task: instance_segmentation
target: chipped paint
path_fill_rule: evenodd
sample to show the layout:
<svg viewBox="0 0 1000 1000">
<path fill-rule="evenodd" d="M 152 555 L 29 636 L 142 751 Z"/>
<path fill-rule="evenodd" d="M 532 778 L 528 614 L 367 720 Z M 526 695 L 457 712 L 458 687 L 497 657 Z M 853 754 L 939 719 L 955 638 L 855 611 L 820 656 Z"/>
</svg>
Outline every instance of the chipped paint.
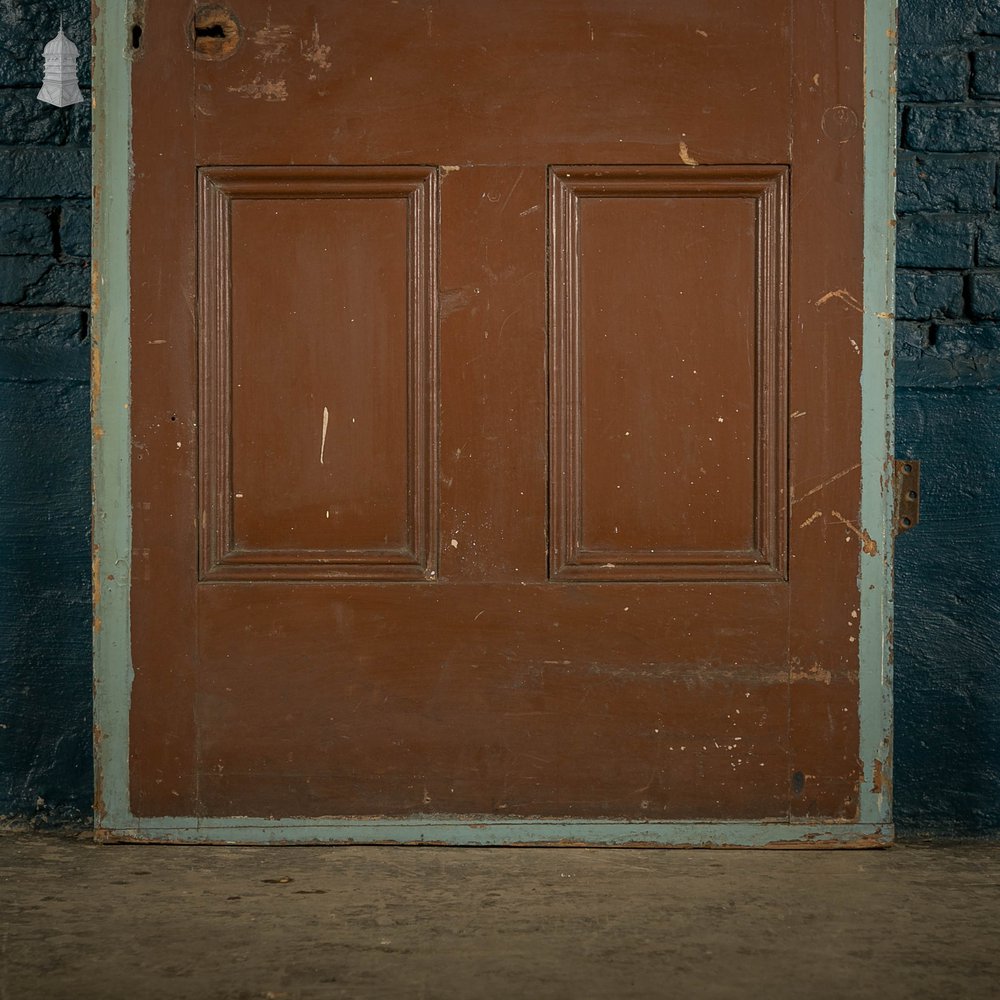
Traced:
<svg viewBox="0 0 1000 1000">
<path fill-rule="evenodd" d="M 331 46 L 321 43 L 318 22 L 314 21 L 311 37 L 308 41 L 300 42 L 300 48 L 304 59 L 313 64 L 308 74 L 309 80 L 316 80 L 318 76 L 317 70 L 327 70 L 331 68 L 330 56 Z"/>
<path fill-rule="evenodd" d="M 284 79 L 271 80 L 263 78 L 259 73 L 253 80 L 235 87 L 231 86 L 227 88 L 228 91 L 250 99 L 274 102 L 287 100 L 288 96 L 287 85 Z"/>
<path fill-rule="evenodd" d="M 681 160 L 685 165 L 692 166 L 698 166 L 700 161 L 696 159 L 690 154 L 688 146 L 686 142 L 680 140 L 678 153 Z"/>
<path fill-rule="evenodd" d="M 806 668 L 795 668 L 790 673 L 790 680 L 794 682 L 804 681 L 820 683 L 829 686 L 832 680 L 832 672 L 828 669 L 821 667 L 817 662 Z"/>
<path fill-rule="evenodd" d="M 831 516 L 848 528 L 862 543 L 862 551 L 867 555 L 872 556 L 878 554 L 878 545 L 866 529 L 860 529 L 856 524 L 845 517 L 839 511 L 831 510 Z"/>
<path fill-rule="evenodd" d="M 271 25 L 269 13 L 267 21 L 263 27 L 255 31 L 251 36 L 251 42 L 259 48 L 256 59 L 264 64 L 282 59 L 286 54 L 289 45 L 294 36 L 293 26 L 286 24 Z M 318 41 L 318 29 L 316 35 Z"/>
</svg>

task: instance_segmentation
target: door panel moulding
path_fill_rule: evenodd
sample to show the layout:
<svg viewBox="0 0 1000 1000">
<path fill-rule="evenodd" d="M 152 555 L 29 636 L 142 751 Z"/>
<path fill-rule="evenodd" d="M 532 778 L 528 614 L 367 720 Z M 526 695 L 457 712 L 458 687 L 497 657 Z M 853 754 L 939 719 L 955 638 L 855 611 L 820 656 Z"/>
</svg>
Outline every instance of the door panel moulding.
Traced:
<svg viewBox="0 0 1000 1000">
<path fill-rule="evenodd" d="M 864 154 L 864 255 L 860 533 L 871 542 L 859 556 L 860 624 L 860 738 L 858 752 L 863 768 L 857 823 L 773 820 L 749 822 L 635 822 L 420 816 L 408 819 L 201 817 L 134 817 L 129 804 L 129 706 L 133 671 L 130 654 L 131 500 L 130 482 L 129 211 L 131 180 L 131 60 L 136 56 L 134 7 L 126 0 L 109 0 L 95 13 L 94 116 L 94 223 L 92 353 L 95 827 L 98 840 L 211 843 L 380 843 L 482 845 L 543 844 L 557 845 L 771 847 L 871 847 L 891 843 L 891 680 L 893 497 L 893 379 L 894 211 L 896 6 L 892 0 L 866 0 Z"/>
</svg>

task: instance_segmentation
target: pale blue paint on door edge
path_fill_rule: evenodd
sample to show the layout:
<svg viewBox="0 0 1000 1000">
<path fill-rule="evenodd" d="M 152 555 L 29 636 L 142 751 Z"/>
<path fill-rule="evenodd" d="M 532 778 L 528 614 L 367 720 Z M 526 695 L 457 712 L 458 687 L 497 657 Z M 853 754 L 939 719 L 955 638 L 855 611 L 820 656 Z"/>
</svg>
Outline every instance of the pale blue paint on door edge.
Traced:
<svg viewBox="0 0 1000 1000">
<path fill-rule="evenodd" d="M 339 819 L 216 817 L 198 819 L 162 817 L 135 819 L 128 828 L 98 829 L 98 840 L 137 842 L 238 843 L 300 843 L 450 845 L 475 846 L 530 845 L 541 846 L 582 846 L 793 847 L 818 847 L 885 846 L 892 842 L 892 829 L 886 824 L 798 824 L 779 821 L 729 822 L 643 822 L 561 819 L 519 820 L 467 817 L 416 816 L 407 818 Z"/>
<path fill-rule="evenodd" d="M 862 493 L 858 530 L 876 542 L 878 552 L 860 557 L 859 585 L 860 759 L 864 768 L 857 824 L 774 821 L 728 822 L 638 822 L 437 817 L 367 819 L 136 817 L 131 814 L 128 789 L 128 723 L 132 675 L 129 611 L 131 562 L 129 276 L 128 242 L 131 183 L 131 29 L 129 0 L 104 0 L 95 18 L 94 115 L 93 439 L 95 828 L 97 840 L 241 843 L 286 843 L 508 845 L 512 844 L 714 846 L 876 846 L 891 843 L 891 648 L 893 505 L 892 485 L 893 413 L 893 334 L 896 3 L 892 0 L 866 0 L 864 148 L 865 165 L 861 471 Z"/>
</svg>

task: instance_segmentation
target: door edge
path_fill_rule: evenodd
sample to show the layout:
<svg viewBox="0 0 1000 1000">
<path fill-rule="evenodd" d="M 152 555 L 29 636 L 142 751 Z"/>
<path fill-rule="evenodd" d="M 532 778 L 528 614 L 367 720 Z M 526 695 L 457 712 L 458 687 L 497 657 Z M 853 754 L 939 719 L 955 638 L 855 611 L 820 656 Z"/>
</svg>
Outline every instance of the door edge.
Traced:
<svg viewBox="0 0 1000 1000">
<path fill-rule="evenodd" d="M 866 848 L 890 846 L 894 836 L 891 824 L 854 823 L 722 822 L 629 822 L 590 820 L 497 820 L 492 818 L 426 816 L 407 818 L 335 819 L 228 817 L 190 818 L 159 817 L 136 819 L 121 827 L 97 829 L 96 839 L 106 843 L 268 844 L 384 845 L 492 847 L 509 846 L 667 848 Z"/>
<path fill-rule="evenodd" d="M 91 338 L 93 679 L 94 822 L 97 829 L 128 824 L 130 817 L 128 789 L 128 724 L 132 676 L 129 611 L 131 556 L 129 270 L 129 212 L 132 177 L 131 144 L 131 61 L 140 50 L 132 47 L 141 37 L 138 8 L 129 0 L 103 0 L 93 5 L 93 68 L 92 194 L 93 216 Z"/>
<path fill-rule="evenodd" d="M 893 579 L 894 329 L 897 0 L 865 0 L 864 229 L 861 468 L 862 493 L 859 523 L 862 535 L 875 543 L 862 546 L 859 575 L 860 608 L 859 669 L 860 761 L 863 769 L 858 818 L 863 823 L 892 823 L 892 649 Z"/>
</svg>

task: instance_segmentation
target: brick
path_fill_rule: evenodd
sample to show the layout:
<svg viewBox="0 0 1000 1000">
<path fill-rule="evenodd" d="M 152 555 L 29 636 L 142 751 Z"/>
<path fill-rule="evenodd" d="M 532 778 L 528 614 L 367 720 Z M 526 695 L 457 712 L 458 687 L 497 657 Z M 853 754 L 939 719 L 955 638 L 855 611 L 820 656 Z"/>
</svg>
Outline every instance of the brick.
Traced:
<svg viewBox="0 0 1000 1000">
<path fill-rule="evenodd" d="M 923 51 L 907 49 L 900 51 L 898 85 L 900 98 L 922 101 L 944 101 L 963 100 L 967 94 L 969 67 L 967 55 L 963 53 Z"/>
<path fill-rule="evenodd" d="M 1000 319 L 1000 272 L 977 272 L 970 275 L 970 312 L 975 318 Z"/>
<path fill-rule="evenodd" d="M 981 34 L 994 35 L 1000 35 L 1000 9 L 995 0 L 977 0 L 979 9 L 977 21 L 977 29 Z"/>
<path fill-rule="evenodd" d="M 992 323 L 952 323 L 936 325 L 933 329 L 933 354 L 942 357 L 972 357 L 990 353 L 1000 350 L 1000 324 Z"/>
<path fill-rule="evenodd" d="M 994 158 L 941 154 L 918 156 L 901 152 L 897 164 L 897 212 L 929 211 L 991 211 L 995 204 L 994 184 L 996 175 L 996 162 Z"/>
<path fill-rule="evenodd" d="M 8 199 L 25 198 L 41 198 L 59 196 L 66 198 L 90 196 L 90 153 L 88 149 L 42 147 L 7 150 L 0 159 L 0 198 Z"/>
<path fill-rule="evenodd" d="M 1000 97 L 1000 50 L 984 50 L 973 53 L 973 91 L 976 96 L 987 97 Z"/>
<path fill-rule="evenodd" d="M 26 291 L 24 302 L 30 305 L 71 305 L 83 308 L 89 305 L 90 297 L 90 283 L 89 264 L 84 262 L 56 263 L 47 268 L 43 273 Z"/>
<path fill-rule="evenodd" d="M 919 351 L 926 348 L 929 342 L 930 324 L 898 320 L 895 324 L 895 342 L 898 354 L 904 347 Z"/>
<path fill-rule="evenodd" d="M 977 262 L 980 266 L 995 267 L 1000 267 L 1000 217 L 994 216 L 982 225 L 979 235 L 977 251 Z"/>
<path fill-rule="evenodd" d="M 901 267 L 924 268 L 965 268 L 972 266 L 975 229 L 975 223 L 970 219 L 960 216 L 913 215 L 900 217 L 897 227 L 897 264 Z"/>
<path fill-rule="evenodd" d="M 16 309 L 0 310 L 0 379 L 30 379 L 55 378 L 85 381 L 89 374 L 89 352 L 87 315 L 80 311 L 59 311 Z"/>
<path fill-rule="evenodd" d="M 74 343 L 86 339 L 86 316 L 78 310 L 24 309 L 0 309 L 0 341 Z"/>
<path fill-rule="evenodd" d="M 89 203 L 79 205 L 70 203 L 63 206 L 60 215 L 60 243 L 62 252 L 68 256 L 89 257 L 91 253 L 91 212 Z"/>
<path fill-rule="evenodd" d="M 53 253 L 53 239 L 51 219 L 49 213 L 41 208 L 21 206 L 1 206 L 0 211 L 0 255 L 22 254 L 47 255 Z"/>
<path fill-rule="evenodd" d="M 14 257 L 0 258 L 0 303 L 11 305 L 71 305 L 85 307 L 89 302 L 90 293 L 89 280 L 89 265 L 85 262 L 55 262 L 51 258 L 18 256 Z"/>
<path fill-rule="evenodd" d="M 52 260 L 41 257 L 21 257 L 0 258 L 0 304 L 17 304 L 24 301 L 30 287 L 44 275 Z"/>
<path fill-rule="evenodd" d="M 60 109 L 37 100 L 35 88 L 31 90 L 14 90 L 0 91 L 0 145 L 62 145 L 68 141 L 73 130 L 73 118 L 77 116 L 77 108 L 86 108 L 85 104 Z"/>
<path fill-rule="evenodd" d="M 77 45 L 80 54 L 77 65 L 78 78 L 82 84 L 90 84 L 90 43 L 89 2 L 85 0 L 63 0 L 57 5 L 48 0 L 17 0 L 0 4 L 0 86 L 40 86 L 43 69 L 42 47 L 58 32 L 60 15 L 64 15 L 64 33 Z"/>
<path fill-rule="evenodd" d="M 980 24 L 978 5 L 972 0 L 939 0 L 933 4 L 926 0 L 902 0 L 899 13 L 900 49 L 922 48 L 932 44 L 944 44 L 966 40 L 975 33 Z"/>
<path fill-rule="evenodd" d="M 1000 107 L 911 107 L 906 117 L 905 143 L 908 148 L 917 150 L 961 152 L 970 151 L 996 151 L 1000 145 Z"/>
<path fill-rule="evenodd" d="M 956 318 L 962 314 L 964 303 L 964 283 L 962 274 L 954 272 L 933 272 L 900 270 L 896 277 L 896 317 L 905 320 L 924 320 L 944 318 Z"/>
</svg>

